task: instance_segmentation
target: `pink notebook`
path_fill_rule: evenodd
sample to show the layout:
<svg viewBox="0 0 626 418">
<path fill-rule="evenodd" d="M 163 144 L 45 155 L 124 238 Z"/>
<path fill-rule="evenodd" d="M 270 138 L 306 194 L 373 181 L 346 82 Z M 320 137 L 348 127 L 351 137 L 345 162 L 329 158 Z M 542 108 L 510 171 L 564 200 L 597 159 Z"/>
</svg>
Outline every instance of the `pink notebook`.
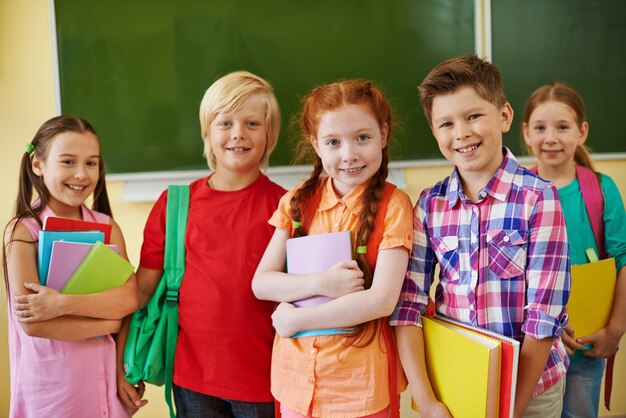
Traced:
<svg viewBox="0 0 626 418">
<path fill-rule="evenodd" d="M 63 241 L 55 241 L 52 245 L 52 249 L 50 259 L 50 265 L 46 282 L 46 286 L 59 291 L 63 288 L 94 244 Z M 114 251 L 119 252 L 115 245 L 109 245 Z"/>
</svg>

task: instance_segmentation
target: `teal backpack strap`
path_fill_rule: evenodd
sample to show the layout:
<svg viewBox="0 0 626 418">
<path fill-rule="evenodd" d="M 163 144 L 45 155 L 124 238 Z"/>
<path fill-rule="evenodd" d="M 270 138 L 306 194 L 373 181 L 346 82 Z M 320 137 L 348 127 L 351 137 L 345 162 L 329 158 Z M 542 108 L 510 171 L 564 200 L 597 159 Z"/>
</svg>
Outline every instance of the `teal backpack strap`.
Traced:
<svg viewBox="0 0 626 418">
<path fill-rule="evenodd" d="M 175 418 L 172 398 L 174 354 L 177 342 L 178 330 L 178 314 L 179 290 L 185 269 L 185 237 L 189 204 L 189 186 L 168 186 L 165 253 L 166 291 L 164 308 L 165 318 L 167 322 L 167 332 L 165 352 L 165 398 L 170 410 L 170 417 Z"/>
</svg>

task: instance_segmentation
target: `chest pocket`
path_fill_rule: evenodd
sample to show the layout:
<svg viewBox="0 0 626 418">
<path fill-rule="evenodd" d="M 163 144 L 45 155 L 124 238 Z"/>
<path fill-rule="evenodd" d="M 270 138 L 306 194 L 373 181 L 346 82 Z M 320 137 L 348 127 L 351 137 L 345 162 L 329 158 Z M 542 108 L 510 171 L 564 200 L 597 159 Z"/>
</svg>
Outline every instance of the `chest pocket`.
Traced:
<svg viewBox="0 0 626 418">
<path fill-rule="evenodd" d="M 441 281 L 459 281 L 459 256 L 458 252 L 459 246 L 459 240 L 458 236 L 446 236 L 444 237 L 430 237 L 431 246 L 437 257 L 441 272 Z"/>
<path fill-rule="evenodd" d="M 499 278 L 504 279 L 508 279 L 523 275 L 527 264 L 527 252 L 528 232 L 517 230 L 494 230 L 487 233 L 487 240 L 490 271 Z"/>
</svg>

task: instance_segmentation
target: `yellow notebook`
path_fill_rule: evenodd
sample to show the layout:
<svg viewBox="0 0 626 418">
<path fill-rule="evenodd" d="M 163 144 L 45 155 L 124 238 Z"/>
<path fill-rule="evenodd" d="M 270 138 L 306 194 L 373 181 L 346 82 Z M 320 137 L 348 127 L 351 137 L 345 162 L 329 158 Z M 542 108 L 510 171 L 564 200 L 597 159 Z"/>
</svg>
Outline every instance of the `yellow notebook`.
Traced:
<svg viewBox="0 0 626 418">
<path fill-rule="evenodd" d="M 616 278 L 616 267 L 614 258 L 610 258 L 599 261 L 572 266 L 571 270 L 572 284 L 570 298 L 567 307 L 569 318 L 569 323 L 573 326 L 576 337 L 586 336 L 606 326 L 611 314 L 615 292 Z"/>
<path fill-rule="evenodd" d="M 440 319 L 422 317 L 426 358 L 429 379 L 437 399 L 444 403 L 454 418 L 487 417 L 485 418 L 498 417 L 499 399 L 500 355 L 500 342 L 493 339 L 450 324 Z M 417 409 L 414 403 L 413 408 Z"/>
<path fill-rule="evenodd" d="M 96 293 L 117 286 L 123 285 L 127 281 L 134 269 L 132 265 L 125 259 L 106 245 L 101 242 L 97 242 L 87 254 L 65 285 L 60 293 L 69 294 L 87 294 Z"/>
</svg>

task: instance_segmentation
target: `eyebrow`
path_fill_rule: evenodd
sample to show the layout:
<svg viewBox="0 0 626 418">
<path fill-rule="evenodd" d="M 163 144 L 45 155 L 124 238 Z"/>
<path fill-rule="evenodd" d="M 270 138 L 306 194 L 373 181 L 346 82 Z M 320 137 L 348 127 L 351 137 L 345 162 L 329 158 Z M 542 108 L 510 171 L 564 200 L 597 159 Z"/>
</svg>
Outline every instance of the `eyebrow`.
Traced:
<svg viewBox="0 0 626 418">
<path fill-rule="evenodd" d="M 60 154 L 59 157 L 77 157 L 77 155 L 76 154 L 66 153 L 62 153 L 64 154 Z M 89 158 L 99 158 L 100 156 L 100 154 L 95 154 L 88 157 Z"/>
</svg>

